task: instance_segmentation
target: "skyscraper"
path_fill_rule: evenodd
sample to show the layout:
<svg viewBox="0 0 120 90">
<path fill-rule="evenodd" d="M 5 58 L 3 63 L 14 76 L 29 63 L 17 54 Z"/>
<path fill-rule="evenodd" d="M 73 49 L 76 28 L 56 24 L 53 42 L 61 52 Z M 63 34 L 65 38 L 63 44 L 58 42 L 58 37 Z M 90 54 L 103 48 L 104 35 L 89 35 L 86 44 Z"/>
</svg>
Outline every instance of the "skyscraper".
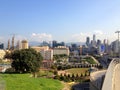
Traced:
<svg viewBox="0 0 120 90">
<path fill-rule="evenodd" d="M 8 43 L 7 49 L 10 50 L 10 40 L 9 38 Z"/>
<path fill-rule="evenodd" d="M 86 45 L 89 46 L 90 44 L 90 38 L 88 36 L 86 39 Z"/>
<path fill-rule="evenodd" d="M 97 35 L 93 34 L 93 41 L 96 42 L 96 36 Z"/>
<path fill-rule="evenodd" d="M 52 45 L 53 49 L 55 47 L 57 47 L 57 41 L 53 40 L 55 41 L 52 41 Z"/>
<path fill-rule="evenodd" d="M 18 49 L 19 51 L 20 47 L 20 41 L 18 40 L 17 42 L 16 49 Z"/>
<path fill-rule="evenodd" d="M 4 44 L 2 43 L 0 43 L 0 49 L 4 49 Z"/>
<path fill-rule="evenodd" d="M 14 50 L 14 40 L 15 36 L 13 36 L 12 39 L 12 45 L 11 49 Z"/>
<path fill-rule="evenodd" d="M 101 40 L 98 39 L 97 42 L 97 46 L 100 46 L 101 44 Z"/>
<path fill-rule="evenodd" d="M 93 34 L 93 41 L 92 46 L 95 47 L 96 47 L 96 36 L 97 35 Z"/>
</svg>

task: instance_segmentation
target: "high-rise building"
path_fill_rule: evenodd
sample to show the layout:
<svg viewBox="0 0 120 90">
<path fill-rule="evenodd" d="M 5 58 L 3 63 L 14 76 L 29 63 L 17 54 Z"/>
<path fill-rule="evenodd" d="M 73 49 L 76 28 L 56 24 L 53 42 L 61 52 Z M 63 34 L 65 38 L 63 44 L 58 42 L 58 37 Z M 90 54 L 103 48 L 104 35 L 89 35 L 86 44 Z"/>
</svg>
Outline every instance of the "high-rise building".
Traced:
<svg viewBox="0 0 120 90">
<path fill-rule="evenodd" d="M 86 45 L 89 46 L 90 44 L 90 38 L 88 36 L 86 39 Z"/>
<path fill-rule="evenodd" d="M 28 49 L 29 48 L 28 45 L 28 41 L 26 40 L 22 40 L 21 44 L 21 48 L 24 49 Z"/>
<path fill-rule="evenodd" d="M 93 41 L 96 42 L 96 36 L 97 35 L 93 34 Z"/>
<path fill-rule="evenodd" d="M 105 38 L 103 42 L 105 46 L 106 43 L 107 45 L 107 40 Z"/>
<path fill-rule="evenodd" d="M 4 44 L 2 43 L 0 43 L 0 49 L 4 49 Z"/>
<path fill-rule="evenodd" d="M 65 43 L 64 42 L 60 42 L 59 44 L 58 42 L 58 46 L 65 46 Z"/>
<path fill-rule="evenodd" d="M 95 47 L 96 47 L 96 36 L 97 35 L 93 34 L 93 41 L 92 46 Z"/>
<path fill-rule="evenodd" d="M 114 40 L 111 44 L 111 46 L 113 53 L 118 53 L 119 52 L 118 41 L 117 39 L 115 42 Z M 119 43 L 120 43 L 120 42 L 119 41 Z"/>
<path fill-rule="evenodd" d="M 18 40 L 17 42 L 16 49 L 19 49 L 17 50 L 21 49 L 20 41 Z"/>
<path fill-rule="evenodd" d="M 7 49 L 10 50 L 10 40 L 9 38 L 8 43 Z"/>
<path fill-rule="evenodd" d="M 54 48 L 60 46 L 65 46 L 65 43 L 64 42 L 56 43 L 58 42 L 54 40 L 52 43 L 52 47 Z"/>
<path fill-rule="evenodd" d="M 52 41 L 52 45 L 53 49 L 55 47 L 57 47 L 57 41 L 53 40 L 55 41 Z"/>
<path fill-rule="evenodd" d="M 13 35 L 12 40 L 12 45 L 11 49 L 14 50 L 14 41 L 15 37 Z"/>
<path fill-rule="evenodd" d="M 97 43 L 98 48 L 101 44 L 101 40 L 98 39 L 97 42 Z"/>
</svg>

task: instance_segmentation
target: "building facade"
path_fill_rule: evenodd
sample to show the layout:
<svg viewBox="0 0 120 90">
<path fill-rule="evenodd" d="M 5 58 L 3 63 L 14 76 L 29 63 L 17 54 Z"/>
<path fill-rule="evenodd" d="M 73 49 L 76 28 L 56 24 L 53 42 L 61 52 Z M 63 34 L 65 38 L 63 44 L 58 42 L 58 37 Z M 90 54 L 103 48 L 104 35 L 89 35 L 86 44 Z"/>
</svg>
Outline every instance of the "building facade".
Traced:
<svg viewBox="0 0 120 90">
<path fill-rule="evenodd" d="M 21 49 L 28 49 L 29 48 L 28 41 L 26 40 L 22 40 L 21 43 Z"/>
<path fill-rule="evenodd" d="M 4 50 L 0 49 L 0 59 L 3 59 L 6 54 L 6 52 Z"/>
<path fill-rule="evenodd" d="M 40 52 L 44 60 L 53 60 L 53 50 L 51 48 L 50 50 L 48 46 L 43 46 L 39 47 L 33 46 L 35 47 L 30 47 L 32 48 L 38 52 Z"/>
<path fill-rule="evenodd" d="M 59 54 L 57 55 L 61 54 L 65 54 L 69 56 L 69 48 L 68 48 L 64 46 L 60 46 L 53 49 L 53 55 L 56 55 Z"/>
</svg>

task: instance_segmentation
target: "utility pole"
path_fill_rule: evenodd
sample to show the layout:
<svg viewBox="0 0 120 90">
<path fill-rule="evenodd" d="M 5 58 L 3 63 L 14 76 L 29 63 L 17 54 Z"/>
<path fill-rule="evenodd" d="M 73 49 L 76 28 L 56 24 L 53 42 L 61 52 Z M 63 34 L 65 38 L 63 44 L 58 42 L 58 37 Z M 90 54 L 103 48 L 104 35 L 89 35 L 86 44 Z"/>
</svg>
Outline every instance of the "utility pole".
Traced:
<svg viewBox="0 0 120 90">
<path fill-rule="evenodd" d="M 118 53 L 120 59 L 120 51 L 119 40 L 119 35 L 120 31 L 116 31 L 115 33 L 118 33 Z"/>
</svg>

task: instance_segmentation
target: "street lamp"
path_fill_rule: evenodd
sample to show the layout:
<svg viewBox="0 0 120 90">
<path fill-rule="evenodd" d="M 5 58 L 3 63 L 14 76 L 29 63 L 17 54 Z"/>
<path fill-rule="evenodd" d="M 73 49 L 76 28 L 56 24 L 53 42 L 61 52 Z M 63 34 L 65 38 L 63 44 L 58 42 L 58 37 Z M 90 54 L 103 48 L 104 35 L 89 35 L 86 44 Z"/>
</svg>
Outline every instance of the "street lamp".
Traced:
<svg viewBox="0 0 120 90">
<path fill-rule="evenodd" d="M 116 31 L 115 33 L 118 33 L 118 49 L 119 59 L 120 57 L 120 52 L 119 41 L 119 35 L 120 31 Z"/>
</svg>

